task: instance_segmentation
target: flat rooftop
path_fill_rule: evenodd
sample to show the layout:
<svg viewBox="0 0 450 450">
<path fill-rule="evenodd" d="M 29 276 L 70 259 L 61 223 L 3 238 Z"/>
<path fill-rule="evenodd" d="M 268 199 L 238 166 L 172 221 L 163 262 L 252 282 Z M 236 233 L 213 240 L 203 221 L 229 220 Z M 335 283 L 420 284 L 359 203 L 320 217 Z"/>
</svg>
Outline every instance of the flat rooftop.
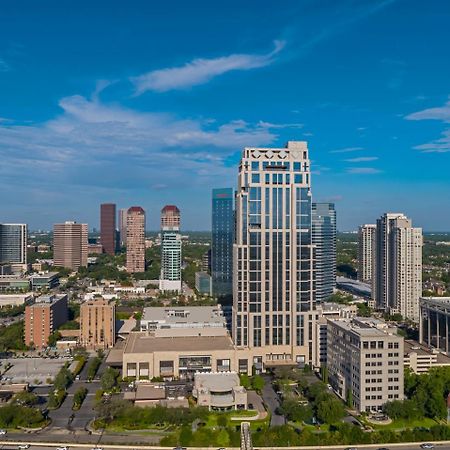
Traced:
<svg viewBox="0 0 450 450">
<path fill-rule="evenodd" d="M 124 350 L 124 354 L 134 354 L 160 352 L 189 352 L 189 353 L 201 351 L 230 350 L 234 348 L 232 340 L 229 336 L 203 336 L 181 337 L 160 337 L 150 336 L 142 332 L 131 332 L 127 341 Z"/>
<path fill-rule="evenodd" d="M 236 372 L 225 372 L 221 373 L 195 373 L 195 388 L 200 389 L 204 389 L 209 390 L 215 392 L 220 392 L 231 391 L 235 387 L 240 387 L 240 381 L 239 377 Z"/>
<path fill-rule="evenodd" d="M 211 326 L 225 326 L 225 322 L 220 304 L 216 306 L 205 306 L 183 307 L 150 307 L 144 308 L 144 313 L 141 321 L 156 322 L 160 324 L 173 325 L 189 323 L 208 324 Z"/>
<path fill-rule="evenodd" d="M 348 331 L 352 331 L 361 336 L 370 337 L 379 337 L 383 336 L 392 335 L 397 336 L 397 328 L 389 326 L 386 322 L 374 318 L 360 317 L 356 317 L 351 319 L 332 319 L 329 321 Z"/>
<path fill-rule="evenodd" d="M 406 356 L 412 353 L 416 353 L 420 356 L 427 356 L 436 355 L 438 364 L 446 364 L 450 365 L 450 357 L 444 354 L 440 351 L 427 347 L 415 341 L 405 340 L 404 343 L 404 355 Z"/>
</svg>

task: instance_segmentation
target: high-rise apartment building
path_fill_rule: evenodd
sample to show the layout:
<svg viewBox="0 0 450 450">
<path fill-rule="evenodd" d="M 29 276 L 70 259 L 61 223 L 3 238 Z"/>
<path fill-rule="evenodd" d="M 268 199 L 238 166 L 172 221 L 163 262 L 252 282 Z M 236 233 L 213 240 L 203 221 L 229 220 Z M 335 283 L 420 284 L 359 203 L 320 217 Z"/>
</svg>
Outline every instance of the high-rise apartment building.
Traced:
<svg viewBox="0 0 450 450">
<path fill-rule="evenodd" d="M 111 203 L 107 203 L 105 204 L 101 204 L 100 211 L 101 209 L 100 218 L 100 241 L 102 245 L 104 253 L 111 255 L 115 255 L 116 245 L 116 205 Z"/>
<path fill-rule="evenodd" d="M 141 272 L 145 272 L 145 212 L 141 206 L 133 206 L 128 209 L 127 214 L 127 239 L 126 263 L 127 271 L 131 273 Z"/>
<path fill-rule="evenodd" d="M 85 267 L 87 266 L 88 249 L 88 224 L 81 224 L 71 221 L 67 221 L 64 223 L 54 224 L 53 228 L 54 266 L 65 267 L 76 271 L 80 266 Z"/>
<path fill-rule="evenodd" d="M 161 265 L 160 288 L 163 291 L 173 291 L 180 292 L 182 287 L 181 274 L 182 250 L 182 245 L 181 236 L 179 232 L 180 228 L 180 210 L 174 205 L 166 205 L 161 211 Z"/>
<path fill-rule="evenodd" d="M 391 401 L 404 399 L 404 378 L 403 371 L 404 345 L 403 338 L 396 333 L 396 329 L 377 319 L 356 317 L 358 318 L 328 320 L 327 329 L 327 357 L 328 379 L 335 392 L 353 408 L 361 412 L 381 412 L 384 404 Z"/>
<path fill-rule="evenodd" d="M 0 224 L 0 264 L 27 264 L 27 224 Z"/>
<path fill-rule="evenodd" d="M 233 264 L 233 339 L 238 348 L 247 347 L 253 355 L 253 364 L 256 369 L 261 368 L 261 363 L 273 364 L 289 362 L 300 365 L 313 362 L 315 345 L 314 320 L 313 254 L 311 213 L 310 166 L 307 143 L 290 141 L 285 148 L 245 148 L 240 161 L 236 202 L 236 231 Z"/>
<path fill-rule="evenodd" d="M 128 209 L 124 208 L 119 210 L 119 222 L 118 226 L 119 230 L 119 236 L 120 246 L 126 246 L 127 230 L 127 219 Z"/>
<path fill-rule="evenodd" d="M 398 313 L 404 317 L 419 322 L 419 299 L 422 293 L 422 251 L 423 241 L 421 228 L 413 228 L 411 220 L 401 213 L 385 213 L 377 222 L 376 234 L 375 273 L 372 285 L 372 292 L 377 308 L 393 314 Z"/>
<path fill-rule="evenodd" d="M 80 308 L 80 344 L 85 347 L 92 349 L 105 349 L 113 347 L 115 342 L 115 306 L 114 302 L 110 302 L 102 298 L 98 298 L 83 303 Z"/>
<path fill-rule="evenodd" d="M 376 224 L 365 224 L 360 226 L 358 232 L 358 252 L 357 256 L 358 270 L 358 280 L 364 283 L 371 284 L 374 274 L 375 243 L 376 229 Z"/>
<path fill-rule="evenodd" d="M 212 194 L 212 235 L 211 258 L 211 265 L 212 287 L 213 295 L 220 297 L 228 296 L 232 296 L 233 254 L 234 218 L 233 197 L 233 188 L 223 188 L 221 189 L 213 189 Z"/>
<path fill-rule="evenodd" d="M 336 283 L 336 216 L 335 205 L 332 203 L 312 203 L 312 241 L 315 247 L 315 296 L 317 302 L 321 302 L 332 296 Z"/>
<path fill-rule="evenodd" d="M 68 299 L 67 294 L 59 294 L 61 295 L 42 296 L 37 298 L 34 304 L 26 306 L 25 310 L 24 329 L 24 340 L 26 345 L 42 349 L 48 345 L 48 338 L 58 327 L 66 322 L 68 318 Z"/>
</svg>

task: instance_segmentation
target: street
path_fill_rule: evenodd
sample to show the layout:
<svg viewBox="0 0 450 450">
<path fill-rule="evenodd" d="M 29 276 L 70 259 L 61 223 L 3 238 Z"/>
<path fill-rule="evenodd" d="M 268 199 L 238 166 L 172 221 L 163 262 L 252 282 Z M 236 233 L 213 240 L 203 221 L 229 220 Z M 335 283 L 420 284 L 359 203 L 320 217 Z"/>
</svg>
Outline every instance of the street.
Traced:
<svg viewBox="0 0 450 450">
<path fill-rule="evenodd" d="M 270 375 L 265 374 L 263 376 L 265 383 L 264 387 L 262 391 L 262 397 L 267 408 L 269 413 L 271 414 L 271 419 L 270 426 L 276 426 L 283 425 L 287 422 L 284 416 L 277 413 L 277 409 L 280 405 L 279 399 L 273 387 L 272 381 L 273 381 Z"/>
</svg>

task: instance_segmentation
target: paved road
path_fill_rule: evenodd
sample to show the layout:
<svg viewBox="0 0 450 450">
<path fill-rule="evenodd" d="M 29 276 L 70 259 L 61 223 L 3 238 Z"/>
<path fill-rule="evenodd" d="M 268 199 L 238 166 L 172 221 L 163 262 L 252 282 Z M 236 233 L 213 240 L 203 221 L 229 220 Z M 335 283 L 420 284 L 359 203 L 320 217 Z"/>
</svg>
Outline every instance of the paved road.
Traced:
<svg viewBox="0 0 450 450">
<path fill-rule="evenodd" d="M 279 399 L 273 387 L 273 381 L 271 376 L 267 374 L 263 376 L 265 383 L 264 387 L 262 391 L 262 397 L 267 408 L 271 415 L 271 419 L 270 426 L 278 426 L 283 425 L 287 422 L 284 416 L 277 414 L 276 410 L 280 405 Z"/>
<path fill-rule="evenodd" d="M 81 449 L 85 450 L 95 446 L 95 444 L 79 443 L 75 443 L 70 440 L 65 440 L 61 439 L 58 444 L 48 445 L 51 442 L 49 440 L 43 441 L 46 443 L 37 443 L 31 445 L 30 450 L 55 450 L 56 445 L 64 445 L 69 446 L 70 450 Z M 172 448 L 155 446 L 149 446 L 152 444 L 140 444 L 134 443 L 124 444 L 117 442 L 106 443 L 100 442 L 98 446 L 106 450 L 107 449 L 114 449 L 132 450 L 133 448 L 150 449 L 159 449 L 170 450 Z M 420 443 L 414 443 L 412 444 L 385 444 L 385 446 L 390 448 L 393 450 L 420 450 Z M 314 449 L 314 447 L 262 447 L 266 450 L 274 449 L 275 450 L 289 450 L 305 448 L 309 450 Z M 0 449 L 11 450 L 17 450 L 17 444 L 10 444 L 4 441 L 0 441 Z M 376 450 L 378 446 L 377 444 L 358 446 L 358 450 Z M 450 446 L 448 442 L 444 444 L 437 443 L 436 450 L 450 450 Z M 320 448 L 330 450 L 336 450 L 345 448 L 345 446 L 327 446 Z M 188 450 L 209 450 L 202 448 L 188 447 Z M 227 450 L 238 450 L 240 449 L 228 447 Z M 15 442 L 31 442 L 29 441 L 25 441 L 15 440 Z"/>
</svg>

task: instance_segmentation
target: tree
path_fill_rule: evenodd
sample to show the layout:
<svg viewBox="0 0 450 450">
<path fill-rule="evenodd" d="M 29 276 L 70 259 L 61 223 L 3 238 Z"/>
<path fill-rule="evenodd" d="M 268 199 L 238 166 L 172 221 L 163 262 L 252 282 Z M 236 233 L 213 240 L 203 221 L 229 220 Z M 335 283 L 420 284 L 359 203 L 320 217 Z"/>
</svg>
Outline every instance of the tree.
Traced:
<svg viewBox="0 0 450 450">
<path fill-rule="evenodd" d="M 12 400 L 12 403 L 17 404 L 22 406 L 26 406 L 30 407 L 35 405 L 38 404 L 39 400 L 38 396 L 30 392 L 23 391 L 16 394 L 14 396 Z"/>
<path fill-rule="evenodd" d="M 327 395 L 324 399 L 319 401 L 316 406 L 316 415 L 319 421 L 324 423 L 331 424 L 338 422 L 344 415 L 345 413 L 344 407 L 341 401 L 338 400 L 329 395 Z"/>
<path fill-rule="evenodd" d="M 48 337 L 48 341 L 47 342 L 49 347 L 55 347 L 58 340 L 60 340 L 62 336 L 60 332 L 59 331 L 55 331 Z"/>
<path fill-rule="evenodd" d="M 118 370 L 111 367 L 110 367 L 105 370 L 105 371 L 101 377 L 101 386 L 104 391 L 109 391 L 113 389 L 116 385 L 119 374 Z"/>
<path fill-rule="evenodd" d="M 88 391 L 85 387 L 81 387 L 75 392 L 73 402 L 73 409 L 79 409 L 80 407 L 87 395 Z"/>
<path fill-rule="evenodd" d="M 63 367 L 58 373 L 55 378 L 54 383 L 54 388 L 57 390 L 64 390 L 72 383 L 73 379 L 73 375 L 67 367 Z"/>
<path fill-rule="evenodd" d="M 328 370 L 326 366 L 324 365 L 322 366 L 321 367 L 321 376 L 322 380 L 324 383 L 328 383 Z"/>
<path fill-rule="evenodd" d="M 253 389 L 259 392 L 264 388 L 264 384 L 265 384 L 263 377 L 259 375 L 255 375 L 252 379 L 252 385 Z"/>
<path fill-rule="evenodd" d="M 246 374 L 240 374 L 240 382 L 242 386 L 246 389 L 250 389 L 251 387 L 251 382 L 249 376 Z"/>
<path fill-rule="evenodd" d="M 351 388 L 350 387 L 347 391 L 346 405 L 350 408 L 354 407 L 353 406 L 353 393 Z"/>
<path fill-rule="evenodd" d="M 224 414 L 218 416 L 217 421 L 218 426 L 224 428 L 227 426 L 228 422 L 227 418 Z"/>
</svg>

